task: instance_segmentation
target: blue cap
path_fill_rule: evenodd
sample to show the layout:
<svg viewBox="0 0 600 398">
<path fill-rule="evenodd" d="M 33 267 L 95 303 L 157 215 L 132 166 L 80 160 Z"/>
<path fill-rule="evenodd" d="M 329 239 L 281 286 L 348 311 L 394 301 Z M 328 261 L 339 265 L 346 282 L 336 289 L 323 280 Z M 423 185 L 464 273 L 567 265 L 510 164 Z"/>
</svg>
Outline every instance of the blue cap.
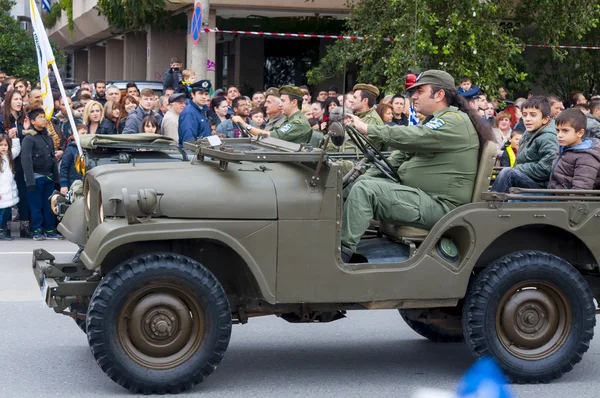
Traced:
<svg viewBox="0 0 600 398">
<path fill-rule="evenodd" d="M 480 95 L 481 94 L 481 90 L 477 87 L 472 87 L 472 88 L 466 91 L 460 92 L 459 94 L 465 98 L 465 99 L 470 100 Z"/>
<path fill-rule="evenodd" d="M 210 91 L 212 87 L 211 82 L 208 80 L 201 80 L 194 83 L 189 86 L 192 92 L 198 91 L 205 92 L 210 92 Z"/>
</svg>

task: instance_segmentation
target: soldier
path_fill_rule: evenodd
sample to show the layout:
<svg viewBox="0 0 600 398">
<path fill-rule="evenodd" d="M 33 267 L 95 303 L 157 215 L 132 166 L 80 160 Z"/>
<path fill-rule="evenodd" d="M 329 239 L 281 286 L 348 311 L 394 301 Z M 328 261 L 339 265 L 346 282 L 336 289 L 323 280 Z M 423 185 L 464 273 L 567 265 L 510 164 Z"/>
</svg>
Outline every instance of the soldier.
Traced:
<svg viewBox="0 0 600 398">
<path fill-rule="evenodd" d="M 285 121 L 279 128 L 272 131 L 262 130 L 247 123 L 240 118 L 234 117 L 232 119 L 235 123 L 239 123 L 249 131 L 253 135 L 265 135 L 295 143 L 308 143 L 312 135 L 312 130 L 308 121 L 301 111 L 303 93 L 298 87 L 292 86 L 284 86 L 279 89 L 280 98 L 282 103 L 283 113 L 286 117 Z"/>
<path fill-rule="evenodd" d="M 271 131 L 279 129 L 284 122 L 286 117 L 282 113 L 280 96 L 278 88 L 272 87 L 265 92 L 266 125 L 264 130 Z"/>
<path fill-rule="evenodd" d="M 353 100 L 352 109 L 355 115 L 361 119 L 365 123 L 369 125 L 383 125 L 383 122 L 377 113 L 375 106 L 376 98 L 379 96 L 380 92 L 378 88 L 369 84 L 356 84 L 353 89 Z M 371 135 L 367 137 L 373 142 L 377 149 L 382 150 L 386 148 L 378 137 Z"/>
<path fill-rule="evenodd" d="M 356 252 L 357 245 L 372 219 L 380 220 L 399 225 L 407 225 L 429 229 L 447 213 L 458 206 L 470 202 L 478 165 L 479 148 L 494 138 L 491 127 L 477 116 L 475 110 L 470 109 L 464 98 L 458 95 L 452 76 L 443 71 L 431 70 L 423 73 L 411 88 L 415 111 L 428 116 L 422 125 L 404 126 L 369 125 L 356 116 L 347 116 L 361 133 L 378 137 L 381 142 L 396 150 L 388 159 L 400 179 L 399 183 L 386 179 L 374 168 L 358 179 L 350 189 L 343 211 L 342 244 L 342 257 L 345 262 L 364 261 Z"/>
</svg>

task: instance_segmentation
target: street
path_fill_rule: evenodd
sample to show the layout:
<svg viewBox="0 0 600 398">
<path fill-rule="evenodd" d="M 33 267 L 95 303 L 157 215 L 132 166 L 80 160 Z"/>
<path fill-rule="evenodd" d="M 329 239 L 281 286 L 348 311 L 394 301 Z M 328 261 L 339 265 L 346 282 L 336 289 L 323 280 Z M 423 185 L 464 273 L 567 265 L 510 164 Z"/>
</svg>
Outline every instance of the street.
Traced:
<svg viewBox="0 0 600 398">
<path fill-rule="evenodd" d="M 349 313 L 346 319 L 326 324 L 293 325 L 275 317 L 252 319 L 245 325 L 235 325 L 228 351 L 219 367 L 206 381 L 183 395 L 190 396 L 264 397 L 300 396 L 331 397 L 409 397 L 420 387 L 453 389 L 462 374 L 474 360 L 464 344 L 437 344 L 428 342 L 409 329 L 396 311 L 358 311 Z M 107 378 L 94 361 L 85 336 L 70 318 L 59 315 L 42 305 L 39 291 L 31 271 L 31 250 L 41 247 L 57 255 L 58 260 L 68 261 L 77 247 L 65 241 L 48 241 L 40 242 L 18 239 L 12 242 L 0 242 L 0 312 L 2 316 L 2 338 L 0 342 L 0 397 L 54 397 L 69 398 L 128 396 L 128 392 Z M 559 381 L 545 385 L 514 386 L 518 397 L 598 397 L 600 366 L 600 344 L 596 337 L 581 363 Z"/>
</svg>

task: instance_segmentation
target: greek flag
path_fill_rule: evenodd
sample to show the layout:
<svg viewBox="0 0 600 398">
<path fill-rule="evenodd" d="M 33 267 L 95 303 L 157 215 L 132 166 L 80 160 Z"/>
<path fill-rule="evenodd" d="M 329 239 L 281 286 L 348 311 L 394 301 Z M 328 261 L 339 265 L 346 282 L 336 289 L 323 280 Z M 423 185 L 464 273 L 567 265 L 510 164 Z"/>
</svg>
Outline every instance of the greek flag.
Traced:
<svg viewBox="0 0 600 398">
<path fill-rule="evenodd" d="M 50 12 L 51 2 L 51 0 L 42 0 L 42 6 L 46 12 Z"/>
<path fill-rule="evenodd" d="M 419 119 L 416 112 L 415 111 L 412 106 L 410 106 L 409 119 L 409 126 L 419 125 Z"/>
<path fill-rule="evenodd" d="M 54 107 L 54 103 L 49 80 L 49 69 L 55 61 L 53 53 L 42 21 L 34 0 L 30 0 L 31 16 L 33 31 L 33 36 L 35 44 L 37 57 L 44 111 L 47 118 L 50 119 L 53 113 Z"/>
</svg>

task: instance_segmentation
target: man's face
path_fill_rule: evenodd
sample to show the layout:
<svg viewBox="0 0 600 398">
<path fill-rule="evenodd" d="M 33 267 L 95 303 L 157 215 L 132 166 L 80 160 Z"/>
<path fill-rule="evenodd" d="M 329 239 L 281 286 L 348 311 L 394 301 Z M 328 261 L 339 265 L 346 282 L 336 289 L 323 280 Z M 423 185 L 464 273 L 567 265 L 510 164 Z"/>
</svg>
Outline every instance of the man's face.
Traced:
<svg viewBox="0 0 600 398">
<path fill-rule="evenodd" d="M 307 103 L 307 104 L 311 103 L 311 96 L 309 90 L 305 88 L 304 88 L 300 90 L 303 91 L 304 95 L 303 96 L 303 103 Z"/>
<path fill-rule="evenodd" d="M 170 88 L 167 88 L 165 91 L 165 96 L 169 97 L 170 96 L 174 94 L 174 89 Z"/>
<path fill-rule="evenodd" d="M 392 105 L 393 112 L 395 116 L 399 116 L 403 113 L 405 105 L 405 101 L 404 98 L 394 98 L 391 105 Z"/>
<path fill-rule="evenodd" d="M 429 115 L 434 113 L 437 107 L 436 96 L 440 94 L 436 93 L 432 99 L 432 88 L 430 84 L 417 87 L 412 96 L 413 103 L 413 107 L 415 111 L 424 115 Z"/>
<path fill-rule="evenodd" d="M 234 112 L 239 116 L 244 118 L 245 117 L 249 115 L 250 111 L 250 107 L 247 101 L 243 100 L 242 100 L 237 103 L 237 107 L 235 109 L 234 107 Z"/>
<path fill-rule="evenodd" d="M 328 98 L 328 92 L 326 91 L 320 91 L 318 95 L 317 100 L 323 102 Z"/>
<path fill-rule="evenodd" d="M 63 101 L 61 99 L 60 104 L 60 111 L 62 115 L 67 116 L 67 110 L 65 106 L 64 105 Z M 67 101 L 70 108 L 72 102 L 71 98 L 67 96 Z"/>
<path fill-rule="evenodd" d="M 198 91 L 197 91 L 192 94 L 192 98 L 193 102 L 200 106 L 202 106 L 207 105 L 210 100 L 210 96 L 208 92 Z"/>
<path fill-rule="evenodd" d="M 168 111 L 169 107 L 168 109 L 169 104 L 168 103 L 168 98 L 167 100 L 166 98 L 162 101 L 159 100 L 159 107 L 160 111 L 164 114 Z"/>
<path fill-rule="evenodd" d="M 36 89 L 31 91 L 29 97 L 29 102 L 41 101 L 42 99 L 42 95 L 41 91 Z"/>
<path fill-rule="evenodd" d="M 286 116 L 290 116 L 294 114 L 296 111 L 297 105 L 296 107 L 296 102 L 293 102 L 288 95 L 284 94 L 281 97 L 283 112 Z"/>
<path fill-rule="evenodd" d="M 265 99 L 264 94 L 260 93 L 255 93 L 253 97 L 252 98 L 252 102 L 253 102 L 255 107 L 259 107 L 263 105 L 265 101 Z"/>
<path fill-rule="evenodd" d="M 83 88 L 87 90 L 91 93 L 92 92 L 92 88 L 91 84 L 87 83 L 81 85 L 81 88 Z"/>
<path fill-rule="evenodd" d="M 104 83 L 99 83 L 96 83 L 96 91 L 97 95 L 101 97 L 105 95 L 106 91 L 106 84 Z"/>
<path fill-rule="evenodd" d="M 21 93 L 21 95 L 24 99 L 27 92 L 27 88 L 25 83 L 21 81 L 19 81 L 14 87 L 14 89 Z"/>
<path fill-rule="evenodd" d="M 549 117 L 544 118 L 541 111 L 535 108 L 525 108 L 521 110 L 524 124 L 527 131 L 531 133 L 534 132 L 549 121 Z"/>
<path fill-rule="evenodd" d="M 227 92 L 227 98 L 229 101 L 233 101 L 235 98 L 240 96 L 240 94 L 239 90 L 235 87 L 230 87 Z"/>
<path fill-rule="evenodd" d="M 471 81 L 464 81 L 466 82 L 461 82 L 461 88 L 465 91 L 467 91 L 471 89 L 472 85 Z"/>
<path fill-rule="evenodd" d="M 183 64 L 176 62 L 174 62 L 170 64 L 170 68 L 176 68 L 181 69 L 182 65 Z"/>
<path fill-rule="evenodd" d="M 355 112 L 360 112 L 364 111 L 364 108 L 368 107 L 367 100 L 362 98 L 362 91 L 360 90 L 356 90 L 353 95 L 353 101 L 352 110 Z"/>
<path fill-rule="evenodd" d="M 332 90 L 330 91 L 328 91 L 328 97 L 337 97 L 337 92 Z"/>
<path fill-rule="evenodd" d="M 130 87 L 126 89 L 126 94 L 132 96 L 139 98 L 140 97 L 138 89 L 135 87 Z"/>
<path fill-rule="evenodd" d="M 0 75 L 0 86 L 6 79 L 6 74 L 3 72 L 1 72 Z"/>
<path fill-rule="evenodd" d="M 152 96 L 142 96 L 140 101 L 140 105 L 143 109 L 147 111 L 153 108 L 154 97 Z"/>
<path fill-rule="evenodd" d="M 113 87 L 108 89 L 107 92 L 106 97 L 107 95 L 107 100 L 111 101 L 116 102 L 119 100 L 120 94 L 120 90 L 117 88 Z"/>
<path fill-rule="evenodd" d="M 344 102 L 343 106 L 349 109 L 351 109 L 353 108 L 354 100 L 354 95 L 351 93 L 344 95 Z"/>
<path fill-rule="evenodd" d="M 39 114 L 38 114 L 36 118 L 33 120 L 31 120 L 31 124 L 37 129 L 40 130 L 46 127 L 47 125 L 47 120 L 43 113 Z"/>
<path fill-rule="evenodd" d="M 507 97 L 507 93 L 505 89 L 502 87 L 500 87 L 499 92 L 499 96 L 500 100 L 505 101 Z"/>
<path fill-rule="evenodd" d="M 564 110 L 564 106 L 562 102 L 561 101 L 557 101 L 551 105 L 551 111 L 550 116 L 553 118 L 555 118 Z"/>
<path fill-rule="evenodd" d="M 171 109 L 177 114 L 179 115 L 185 109 L 186 105 L 186 101 L 177 101 L 170 105 Z"/>
<path fill-rule="evenodd" d="M 273 116 L 277 115 L 281 112 L 281 108 L 275 96 L 270 95 L 266 98 L 265 103 L 266 111 L 268 115 Z"/>
</svg>

